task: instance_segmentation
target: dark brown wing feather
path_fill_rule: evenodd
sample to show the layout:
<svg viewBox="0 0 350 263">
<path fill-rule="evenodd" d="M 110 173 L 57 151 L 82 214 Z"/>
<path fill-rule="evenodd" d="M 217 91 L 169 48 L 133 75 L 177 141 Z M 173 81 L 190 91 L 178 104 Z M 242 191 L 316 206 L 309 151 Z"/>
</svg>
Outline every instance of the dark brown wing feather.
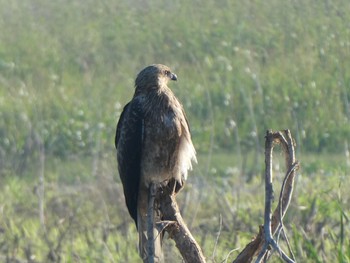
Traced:
<svg viewBox="0 0 350 263">
<path fill-rule="evenodd" d="M 142 137 L 143 129 L 143 116 L 140 103 L 136 100 L 133 100 L 125 106 L 118 122 L 116 131 L 115 144 L 117 151 L 117 157 L 119 174 L 123 185 L 125 198 L 127 207 L 131 216 L 137 225 L 137 203 L 138 197 L 141 168 Z"/>
</svg>

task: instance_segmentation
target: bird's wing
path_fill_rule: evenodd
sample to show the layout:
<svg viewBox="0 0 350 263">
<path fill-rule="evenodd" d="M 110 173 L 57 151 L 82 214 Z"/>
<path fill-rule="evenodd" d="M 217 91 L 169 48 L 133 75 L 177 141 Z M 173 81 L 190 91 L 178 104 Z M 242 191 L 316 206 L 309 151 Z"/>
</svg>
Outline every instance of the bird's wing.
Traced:
<svg viewBox="0 0 350 263">
<path fill-rule="evenodd" d="M 118 167 L 121 180 L 123 184 L 125 198 L 128 209 L 131 216 L 134 220 L 138 229 L 139 235 L 139 250 L 144 262 L 148 262 L 148 255 L 147 220 L 148 197 L 149 191 L 145 186 L 140 187 L 141 167 L 141 158 L 143 141 L 144 123 L 144 118 L 141 104 L 137 99 L 133 99 L 130 103 L 125 106 L 119 120 L 116 132 L 115 143 L 117 150 Z M 162 241 L 163 235 L 160 230 L 154 227 L 153 231 L 154 241 L 154 258 L 156 263 L 162 256 Z M 160 221 L 159 210 L 155 211 L 154 222 Z M 139 200 L 141 204 L 137 204 Z M 147 212 L 142 212 L 144 210 Z"/>
<path fill-rule="evenodd" d="M 134 99 L 125 106 L 118 122 L 116 132 L 115 143 L 117 150 L 118 170 L 123 185 L 125 198 L 128 209 L 131 216 L 135 221 L 137 226 L 137 205 L 141 168 L 141 160 L 143 132 L 143 118 L 142 109 L 140 103 Z"/>
<path fill-rule="evenodd" d="M 125 114 L 127 111 L 129 107 L 130 102 L 128 103 L 124 106 L 124 107 L 122 112 L 119 118 L 119 120 L 117 124 L 115 139 L 115 146 L 117 150 L 118 148 L 118 142 L 120 138 L 121 131 L 123 126 L 125 115 Z"/>
</svg>

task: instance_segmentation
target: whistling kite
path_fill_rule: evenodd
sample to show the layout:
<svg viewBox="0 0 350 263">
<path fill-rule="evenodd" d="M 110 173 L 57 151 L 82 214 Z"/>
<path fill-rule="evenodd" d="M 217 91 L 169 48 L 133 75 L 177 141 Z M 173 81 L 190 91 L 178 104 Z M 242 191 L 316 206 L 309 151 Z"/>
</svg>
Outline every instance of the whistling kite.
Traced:
<svg viewBox="0 0 350 263">
<path fill-rule="evenodd" d="M 175 191 L 177 192 L 182 188 L 187 176 L 187 171 L 192 169 L 191 161 L 196 161 L 196 153 L 191 138 L 189 127 L 183 107 L 167 85 L 169 80 L 177 80 L 177 76 L 166 66 L 158 64 L 145 67 L 138 75 L 135 81 L 135 92 L 133 98 L 124 108 L 117 126 L 115 142 L 117 150 L 118 169 L 123 186 L 127 207 L 131 216 L 135 221 L 139 234 L 139 252 L 144 261 L 148 259 L 147 240 L 147 215 L 149 188 L 151 184 L 166 185 L 170 182 L 175 180 L 176 184 Z M 162 234 L 154 227 L 153 233 L 155 238 L 154 245 L 155 262 L 158 262 L 161 255 Z M 155 205 L 154 212 L 155 221 L 161 221 L 160 209 Z"/>
</svg>

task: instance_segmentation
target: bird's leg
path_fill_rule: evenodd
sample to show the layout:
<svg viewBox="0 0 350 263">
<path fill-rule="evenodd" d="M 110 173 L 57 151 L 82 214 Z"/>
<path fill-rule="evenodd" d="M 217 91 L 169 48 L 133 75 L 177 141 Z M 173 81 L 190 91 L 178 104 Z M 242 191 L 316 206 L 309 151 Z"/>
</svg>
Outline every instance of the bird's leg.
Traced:
<svg viewBox="0 0 350 263">
<path fill-rule="evenodd" d="M 147 229 L 148 249 L 148 263 L 154 263 L 155 252 L 155 248 L 154 241 L 155 240 L 154 235 L 154 230 L 153 232 L 154 226 L 154 208 L 155 198 L 157 190 L 157 185 L 154 183 L 150 183 L 149 190 L 148 200 L 147 221 L 148 221 L 147 225 Z"/>
<path fill-rule="evenodd" d="M 177 184 L 176 180 L 173 180 L 173 187 L 172 185 L 173 189 L 172 190 L 172 194 L 176 193 L 177 191 L 176 192 Z"/>
<path fill-rule="evenodd" d="M 169 189 L 171 194 L 176 195 L 182 187 L 182 184 L 176 180 L 174 179 L 170 179 L 166 185 L 164 186 L 167 187 Z M 165 190 L 165 191 L 169 191 L 169 190 Z"/>
</svg>

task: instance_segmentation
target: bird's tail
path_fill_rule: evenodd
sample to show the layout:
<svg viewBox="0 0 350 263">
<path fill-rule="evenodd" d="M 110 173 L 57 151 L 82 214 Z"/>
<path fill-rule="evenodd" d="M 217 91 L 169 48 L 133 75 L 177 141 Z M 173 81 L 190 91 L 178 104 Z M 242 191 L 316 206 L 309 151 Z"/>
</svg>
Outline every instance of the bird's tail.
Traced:
<svg viewBox="0 0 350 263">
<path fill-rule="evenodd" d="M 139 237 L 139 252 L 142 259 L 144 263 L 149 263 L 153 262 L 155 263 L 162 262 L 163 257 L 162 252 L 162 245 L 163 233 L 156 227 L 156 223 L 161 221 L 161 216 L 158 203 L 153 196 L 153 203 L 152 201 L 151 190 L 145 190 L 147 189 L 139 191 L 138 206 L 138 212 L 137 221 Z M 149 239 L 154 240 L 154 242 L 149 242 Z"/>
</svg>

